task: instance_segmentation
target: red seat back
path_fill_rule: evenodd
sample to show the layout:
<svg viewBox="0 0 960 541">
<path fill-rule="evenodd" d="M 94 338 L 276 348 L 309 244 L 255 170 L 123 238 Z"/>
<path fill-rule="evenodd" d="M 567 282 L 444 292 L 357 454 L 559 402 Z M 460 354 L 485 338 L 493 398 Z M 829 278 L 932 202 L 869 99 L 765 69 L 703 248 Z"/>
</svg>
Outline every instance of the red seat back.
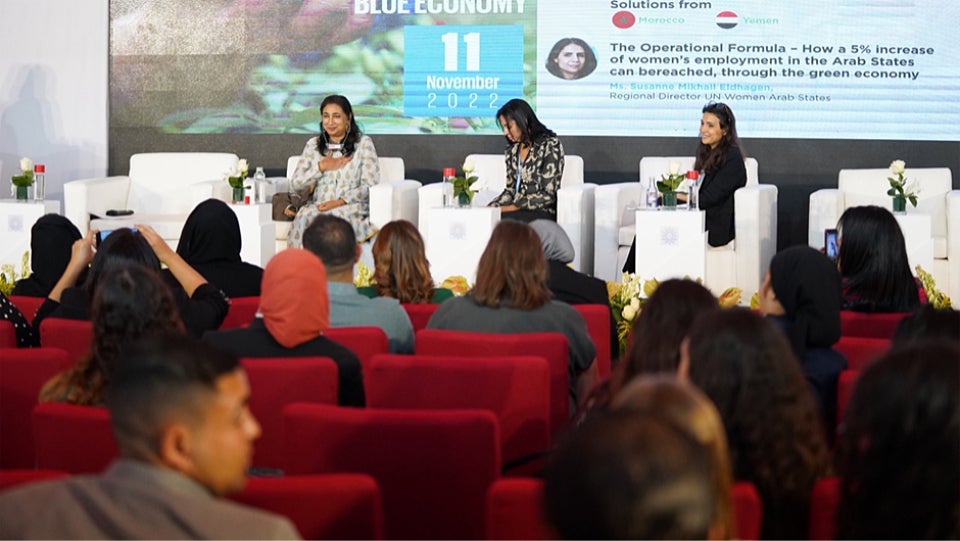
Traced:
<svg viewBox="0 0 960 541">
<path fill-rule="evenodd" d="M 233 500 L 287 517 L 295 525 L 303 539 L 383 539 L 383 520 L 380 490 L 372 477 L 360 474 L 329 474 L 258 478 L 250 478 L 244 490 L 231 496 Z"/>
<path fill-rule="evenodd" d="M 551 379 L 550 386 L 551 392 L 550 401 L 551 405 L 550 424 L 553 437 L 559 434 L 567 425 L 569 417 L 569 352 L 566 337 L 559 333 L 532 333 L 502 334 L 430 329 L 425 329 L 416 332 L 416 353 L 420 355 L 491 356 L 505 356 L 528 355 L 540 356 L 546 359 L 550 368 Z"/>
<path fill-rule="evenodd" d="M 832 348 L 841 353 L 847 358 L 849 370 L 862 370 L 874 360 L 891 348 L 891 340 L 888 338 L 873 338 L 841 336 L 840 340 Z"/>
<path fill-rule="evenodd" d="M 839 374 L 837 389 L 837 428 L 839 431 L 840 424 L 845 420 L 845 411 L 852 397 L 857 379 L 858 379 L 861 371 L 855 370 L 844 370 Z"/>
<path fill-rule="evenodd" d="M 14 324 L 7 320 L 0 320 L 0 348 L 8 349 L 17 348 L 16 334 Z"/>
<path fill-rule="evenodd" d="M 401 305 L 406 311 L 415 331 L 425 329 L 430 318 L 440 305 L 431 303 L 419 304 L 410 304 L 402 303 Z"/>
<path fill-rule="evenodd" d="M 840 498 L 840 481 L 838 477 L 829 477 L 820 480 L 815 484 L 811 492 L 809 532 L 809 540 L 831 540 L 836 539 L 836 521 Z"/>
<path fill-rule="evenodd" d="M 259 308 L 260 300 L 260 296 L 252 296 L 248 297 L 237 297 L 231 298 L 228 313 L 218 329 L 226 329 L 244 327 L 248 326 L 254 318 Z"/>
<path fill-rule="evenodd" d="M 0 468 L 33 468 L 35 464 L 34 445 L 31 418 L 31 412 L 37 404 L 39 392 L 44 383 L 61 371 L 66 363 L 67 355 L 63 350 L 51 348 L 5 349 L 0 356 Z"/>
<path fill-rule="evenodd" d="M 548 363 L 541 357 L 483 357 L 396 355 L 378 355 L 373 358 L 370 369 L 363 375 L 368 407 L 396 409 L 482 409 L 490 411 L 498 417 L 504 462 L 545 451 L 550 445 L 549 412 L 550 384 Z"/>
<path fill-rule="evenodd" d="M 760 539 L 763 512 L 762 501 L 754 485 L 749 482 L 735 482 L 731 488 L 731 498 L 738 539 Z"/>
<path fill-rule="evenodd" d="M 598 374 L 601 379 L 605 379 L 610 374 L 612 354 L 611 350 L 610 307 L 607 305 L 593 304 L 570 305 L 579 312 L 585 320 L 588 331 L 596 348 L 596 358 Z"/>
<path fill-rule="evenodd" d="M 111 428 L 109 412 L 104 408 L 55 403 L 42 403 L 35 407 L 32 415 L 34 443 L 38 469 L 60 470 L 75 474 L 100 472 L 114 459 L 119 455 Z"/>
<path fill-rule="evenodd" d="M 251 391 L 250 410 L 261 426 L 262 434 L 254 443 L 253 465 L 258 467 L 281 468 L 284 442 L 282 409 L 288 404 L 296 402 L 327 404 L 337 405 L 338 389 L 338 368 L 331 359 L 323 357 L 300 357 L 296 358 L 245 358 L 240 361 L 247 374 Z"/>
<path fill-rule="evenodd" d="M 329 339 L 346 347 L 356 355 L 365 373 L 373 356 L 379 354 L 384 354 L 389 352 L 388 336 L 381 328 L 372 326 L 328 328 L 323 334 Z"/>
<path fill-rule="evenodd" d="M 91 321 L 54 318 L 44 318 L 40 324 L 40 331 L 41 345 L 45 347 L 55 347 L 67 351 L 68 361 L 71 365 L 90 354 L 93 334 Z"/>
<path fill-rule="evenodd" d="M 500 469 L 500 447 L 496 417 L 491 412 L 478 410 L 426 411 L 361 409 L 302 404 L 293 404 L 284 409 L 286 442 L 287 474 L 342 472 L 367 473 L 378 482 L 383 498 L 385 536 L 389 539 L 478 539 L 482 537 L 485 495 L 489 486 L 498 476 Z"/>
<path fill-rule="evenodd" d="M 21 485 L 35 482 L 60 478 L 68 476 L 67 472 L 52 470 L 18 469 L 0 469 L 0 492 Z"/>
<path fill-rule="evenodd" d="M 891 339 L 897 326 L 909 313 L 867 313 L 845 310 L 840 312 L 841 326 L 841 336 L 847 336 Z"/>
<path fill-rule="evenodd" d="M 41 306 L 45 299 L 45 297 L 18 296 L 8 296 L 9 300 L 17 307 L 20 312 L 24 315 L 28 322 L 32 322 L 37 310 Z"/>
<path fill-rule="evenodd" d="M 491 540 L 542 540 L 551 539 L 550 530 L 545 521 L 542 501 L 543 483 L 541 479 L 523 478 L 501 479 L 492 484 L 487 495 L 485 537 Z"/>
</svg>

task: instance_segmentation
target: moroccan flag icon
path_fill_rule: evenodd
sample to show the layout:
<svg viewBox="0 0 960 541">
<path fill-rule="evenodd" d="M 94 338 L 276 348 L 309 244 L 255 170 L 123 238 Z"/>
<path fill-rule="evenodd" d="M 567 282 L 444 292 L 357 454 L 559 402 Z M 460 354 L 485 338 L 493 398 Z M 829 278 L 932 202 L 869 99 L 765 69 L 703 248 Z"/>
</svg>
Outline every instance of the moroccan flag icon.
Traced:
<svg viewBox="0 0 960 541">
<path fill-rule="evenodd" d="M 716 19 L 716 24 L 721 28 L 726 29 L 730 29 L 736 27 L 739 21 L 737 14 L 731 11 L 724 11 L 717 14 Z"/>
<path fill-rule="evenodd" d="M 635 22 L 635 16 L 631 12 L 627 11 L 621 11 L 614 14 L 613 19 L 613 24 L 617 27 L 622 29 L 626 29 L 632 27 Z"/>
</svg>

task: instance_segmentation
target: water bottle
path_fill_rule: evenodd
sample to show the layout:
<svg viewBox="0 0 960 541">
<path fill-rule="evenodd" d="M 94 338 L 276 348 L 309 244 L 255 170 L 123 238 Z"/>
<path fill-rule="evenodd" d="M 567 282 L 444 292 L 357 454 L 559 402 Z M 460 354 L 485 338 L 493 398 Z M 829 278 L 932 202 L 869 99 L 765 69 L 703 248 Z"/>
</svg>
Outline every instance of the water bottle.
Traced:
<svg viewBox="0 0 960 541">
<path fill-rule="evenodd" d="M 267 203 L 267 182 L 263 167 L 257 167 L 254 177 L 254 186 L 256 203 Z"/>
<path fill-rule="evenodd" d="M 41 164 L 35 164 L 34 169 L 34 201 L 43 201 L 45 197 L 45 165 Z"/>
<path fill-rule="evenodd" d="M 688 193 L 688 208 L 691 210 L 698 210 L 699 173 L 694 170 L 689 170 L 686 175 L 689 184 Z"/>
<path fill-rule="evenodd" d="M 456 172 L 455 168 L 443 168 L 443 175 L 442 198 L 442 206 L 446 207 L 450 206 L 452 197 L 453 186 L 452 185 L 452 179 L 456 176 Z"/>
<path fill-rule="evenodd" d="M 651 209 L 656 209 L 658 206 L 658 201 L 659 193 L 656 186 L 656 181 L 655 177 L 650 177 L 648 185 L 646 192 L 646 208 Z"/>
</svg>

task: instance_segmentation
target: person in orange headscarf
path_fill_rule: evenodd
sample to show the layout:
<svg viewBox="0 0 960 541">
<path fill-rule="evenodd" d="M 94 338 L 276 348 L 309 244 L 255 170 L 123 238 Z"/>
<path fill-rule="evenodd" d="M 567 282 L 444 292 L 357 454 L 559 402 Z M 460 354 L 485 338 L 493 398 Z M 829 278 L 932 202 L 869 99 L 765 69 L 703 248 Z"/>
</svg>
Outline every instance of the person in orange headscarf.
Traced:
<svg viewBox="0 0 960 541">
<path fill-rule="evenodd" d="M 340 405 L 362 407 L 365 402 L 360 363 L 355 353 L 322 335 L 329 326 L 329 302 L 326 271 L 320 259 L 307 250 L 291 248 L 280 252 L 270 260 L 264 272 L 261 292 L 259 312 L 249 327 L 209 332 L 203 336 L 203 340 L 223 350 L 241 357 L 292 357 L 321 356 L 330 358 L 338 365 L 338 401 Z"/>
</svg>

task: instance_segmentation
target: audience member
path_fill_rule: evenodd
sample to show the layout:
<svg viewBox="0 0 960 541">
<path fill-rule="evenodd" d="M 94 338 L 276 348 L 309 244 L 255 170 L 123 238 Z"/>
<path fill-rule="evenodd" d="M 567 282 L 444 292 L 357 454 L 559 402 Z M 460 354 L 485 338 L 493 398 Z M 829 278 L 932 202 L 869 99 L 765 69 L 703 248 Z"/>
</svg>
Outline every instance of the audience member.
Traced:
<svg viewBox="0 0 960 541">
<path fill-rule="evenodd" d="M 224 293 L 207 281 L 166 244 L 164 240 L 149 226 L 138 225 L 136 230 L 121 228 L 111 233 L 94 252 L 95 231 L 89 232 L 86 237 L 74 243 L 71 258 L 66 270 L 38 311 L 33 322 L 34 328 L 39 329 L 41 321 L 47 317 L 88 320 L 91 316 L 91 303 L 102 276 L 116 268 L 137 264 L 159 271 L 163 262 L 182 287 L 171 289 L 185 328 L 193 336 L 200 336 L 204 331 L 218 328 L 226 316 L 229 305 Z M 75 286 L 82 273 L 86 271 L 89 263 L 90 267 L 82 286 Z"/>
<path fill-rule="evenodd" d="M 548 269 L 548 286 L 554 299 L 571 304 L 595 304 L 609 306 L 609 299 L 604 281 L 575 270 L 568 265 L 574 260 L 575 254 L 573 245 L 563 228 L 555 222 L 543 219 L 531 221 L 530 225 L 540 238 Z M 609 312 L 611 352 L 616 355 L 619 349 L 616 325 L 612 311 Z"/>
<path fill-rule="evenodd" d="M 909 312 L 926 299 L 925 292 L 911 273 L 903 235 L 895 218 L 888 210 L 877 206 L 860 206 L 847 208 L 840 218 L 837 226 L 839 237 L 839 253 L 837 264 L 842 280 L 843 309 L 867 312 Z"/>
<path fill-rule="evenodd" d="M 291 247 L 305 247 L 302 237 L 316 216 L 325 213 L 345 219 L 354 227 L 356 237 L 365 243 L 377 232 L 370 220 L 369 188 L 380 183 L 379 161 L 372 139 L 361 132 L 348 99 L 341 95 L 328 95 L 321 102 L 321 133 L 307 141 L 295 170 L 290 180 L 291 188 L 299 190 L 313 186 L 313 201 L 300 208 L 296 215 L 287 241 Z"/>
<path fill-rule="evenodd" d="M 146 336 L 165 336 L 184 332 L 175 302 L 169 289 L 156 272 L 136 264 L 129 264 L 125 267 L 117 267 L 103 275 L 94 298 L 92 310 L 93 335 L 89 354 L 73 366 L 50 379 L 41 390 L 39 398 L 41 402 L 63 402 L 81 405 L 103 406 L 104 394 L 118 368 L 124 362 L 125 348 Z"/>
<path fill-rule="evenodd" d="M 259 314 L 248 327 L 208 332 L 202 337 L 206 342 L 240 357 L 290 357 L 319 356 L 331 358 L 338 365 L 338 404 L 346 406 L 363 406 L 365 401 L 360 362 L 351 350 L 321 335 L 329 326 L 330 308 L 326 270 L 318 258 L 306 250 L 290 248 L 280 252 L 270 260 L 264 274 Z"/>
<path fill-rule="evenodd" d="M 178 254 L 210 283 L 221 289 L 229 297 L 259 296 L 263 271 L 260 267 L 241 261 L 241 233 L 237 216 L 224 201 L 209 199 L 198 204 L 188 217 L 183 227 L 177 250 Z M 169 271 L 164 271 L 171 283 L 179 287 L 175 279 Z"/>
<path fill-rule="evenodd" d="M 956 539 L 960 538 L 960 394 L 960 347 L 954 342 L 915 343 L 889 352 L 866 369 L 859 379 L 846 412 L 844 427 L 839 438 L 837 461 L 841 482 L 841 500 L 837 515 L 838 539 Z"/>
<path fill-rule="evenodd" d="M 478 264 L 476 284 L 466 296 L 454 298 L 441 304 L 428 323 L 427 328 L 493 333 L 557 332 L 566 335 L 569 346 L 570 393 L 575 412 L 578 396 L 583 396 L 592 384 L 596 369 L 596 349 L 588 332 L 583 317 L 566 303 L 552 300 L 547 284 L 547 266 L 537 233 L 528 225 L 519 221 L 505 220 L 496 225 Z"/>
<path fill-rule="evenodd" d="M 10 295 L 17 296 L 46 297 L 64 272 L 71 257 L 73 243 L 83 238 L 78 229 L 70 220 L 63 216 L 51 213 L 40 217 L 31 228 L 31 273 L 29 277 L 17 281 Z"/>
<path fill-rule="evenodd" d="M 695 387 L 679 380 L 673 375 L 659 374 L 634 378 L 616 397 L 613 408 L 620 410 L 644 412 L 662 417 L 708 450 L 711 463 L 711 492 L 715 501 L 714 514 L 707 539 L 737 539 L 731 496 L 732 474 L 728 447 L 723 424 L 717 411 L 710 399 Z"/>
<path fill-rule="evenodd" d="M 80 539 L 298 539 L 298 533 L 287 519 L 219 498 L 244 487 L 252 453 L 252 442 L 260 435 L 260 427 L 248 409 L 249 389 L 246 377 L 236 358 L 187 337 L 169 336 L 131 349 L 115 372 L 107 398 L 114 434 L 121 454 L 102 475 L 85 475 L 31 484 L 0 495 L 0 538 Z"/>
<path fill-rule="evenodd" d="M 810 385 L 827 428 L 836 426 L 836 399 L 839 374 L 847 367 L 847 360 L 842 354 L 830 348 L 840 339 L 841 281 L 835 265 L 825 254 L 806 246 L 794 246 L 781 251 L 774 256 L 759 292 L 759 310 L 775 323 L 786 333 L 794 352 L 801 361 L 803 373 Z"/>
<path fill-rule="evenodd" d="M 361 253 L 353 228 L 347 220 L 328 214 L 319 214 L 303 233 L 303 247 L 320 258 L 327 271 L 331 327 L 372 326 L 380 327 L 388 336 L 390 353 L 409 353 L 413 351 L 414 339 L 413 327 L 406 312 L 399 304 L 398 299 L 383 297 L 369 298 L 359 293 L 353 283 L 353 269 Z"/>
<path fill-rule="evenodd" d="M 423 239 L 416 227 L 406 220 L 397 220 L 386 223 L 377 235 L 372 248 L 372 253 L 375 267 L 373 277 L 376 285 L 358 288 L 359 292 L 369 297 L 395 297 L 400 303 L 413 304 L 440 303 L 452 297 L 454 292 L 445 288 L 436 288 L 430 272 L 430 265 L 426 258 Z"/>
<path fill-rule="evenodd" d="M 920 341 L 931 340 L 944 340 L 960 345 L 960 312 L 952 309 L 936 309 L 927 303 L 915 309 L 913 313 L 902 320 L 898 325 L 892 338 L 893 344 L 896 347 L 907 345 Z"/>
<path fill-rule="evenodd" d="M 721 415 L 727 435 L 735 479 L 752 482 L 760 494 L 763 504 L 762 539 L 807 539 L 810 491 L 817 480 L 829 473 L 829 456 L 815 403 L 795 356 L 782 332 L 771 322 L 745 308 L 714 309 L 697 317 L 681 350 L 680 376 L 688 378 L 711 398 Z"/>
<path fill-rule="evenodd" d="M 711 458 L 707 448 L 658 414 L 646 412 L 615 411 L 593 418 L 558 447 L 547 467 L 544 480 L 544 510 L 547 523 L 560 539 L 706 539 L 717 512 L 711 477 Z"/>
<path fill-rule="evenodd" d="M 0 320 L 9 321 L 14 327 L 16 342 L 16 347 L 34 347 L 39 346 L 39 338 L 35 330 L 22 313 L 9 299 L 9 298 L 0 291 Z"/>
<path fill-rule="evenodd" d="M 496 113 L 497 125 L 501 127 L 508 144 L 504 154 L 506 169 L 506 188 L 487 205 L 501 207 L 502 218 L 528 222 L 537 219 L 557 220 L 557 192 L 560 187 L 564 165 L 564 150 L 557 135 L 540 121 L 530 105 L 522 99 L 515 98 L 506 102 Z"/>
</svg>

